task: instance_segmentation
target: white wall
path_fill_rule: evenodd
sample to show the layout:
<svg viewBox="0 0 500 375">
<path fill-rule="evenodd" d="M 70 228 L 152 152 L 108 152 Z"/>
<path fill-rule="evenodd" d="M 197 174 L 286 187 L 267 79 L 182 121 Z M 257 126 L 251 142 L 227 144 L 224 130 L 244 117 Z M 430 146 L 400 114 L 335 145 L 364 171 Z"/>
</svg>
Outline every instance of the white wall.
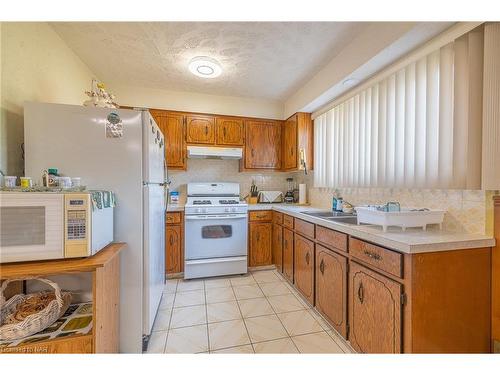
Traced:
<svg viewBox="0 0 500 375">
<path fill-rule="evenodd" d="M 283 103 L 277 101 L 267 100 L 256 98 L 225 96 L 212 95 L 190 92 L 175 91 L 159 89 L 124 86 L 109 84 L 108 91 L 116 95 L 116 100 L 120 105 L 184 111 L 255 117 L 278 119 L 283 119 Z"/>
<path fill-rule="evenodd" d="M 31 23 L 3 22 L 1 29 L 1 84 L 0 169 L 7 174 L 22 176 L 24 166 L 20 146 L 23 141 L 23 101 L 33 101 L 54 102 L 68 104 L 81 104 L 86 98 L 84 91 L 90 87 L 91 80 L 94 76 L 90 70 L 62 40 L 48 24 L 43 22 Z"/>
</svg>

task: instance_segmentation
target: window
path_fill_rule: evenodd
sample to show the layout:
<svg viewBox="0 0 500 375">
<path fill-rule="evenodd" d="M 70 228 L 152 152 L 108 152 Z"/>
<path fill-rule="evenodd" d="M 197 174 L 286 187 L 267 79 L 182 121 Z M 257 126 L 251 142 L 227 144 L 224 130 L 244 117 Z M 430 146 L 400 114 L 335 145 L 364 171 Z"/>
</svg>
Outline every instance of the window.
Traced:
<svg viewBox="0 0 500 375">
<path fill-rule="evenodd" d="M 386 76 L 337 104 L 327 112 L 314 119 L 315 140 L 315 162 L 314 187 L 364 187 L 480 188 L 481 144 L 477 143 L 481 136 L 481 110 L 482 76 L 482 29 L 469 33 L 431 53 Z"/>
</svg>

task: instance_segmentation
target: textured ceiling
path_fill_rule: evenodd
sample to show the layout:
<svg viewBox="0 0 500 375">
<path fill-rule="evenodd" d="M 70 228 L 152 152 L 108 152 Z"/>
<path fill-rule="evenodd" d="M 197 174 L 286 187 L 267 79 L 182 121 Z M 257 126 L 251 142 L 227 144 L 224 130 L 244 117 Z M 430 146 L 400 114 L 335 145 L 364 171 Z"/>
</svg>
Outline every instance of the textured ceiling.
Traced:
<svg viewBox="0 0 500 375">
<path fill-rule="evenodd" d="M 368 23 L 338 22 L 227 22 L 190 22 L 124 23 L 93 22 L 89 23 L 50 23 L 55 30 L 100 79 L 109 84 L 131 85 L 163 89 L 235 96 L 257 97 L 269 99 L 285 100 L 308 80 L 366 27 Z M 192 57 L 204 55 L 217 59 L 223 67 L 223 75 L 213 79 L 205 79 L 194 76 L 188 70 L 187 65 Z"/>
</svg>

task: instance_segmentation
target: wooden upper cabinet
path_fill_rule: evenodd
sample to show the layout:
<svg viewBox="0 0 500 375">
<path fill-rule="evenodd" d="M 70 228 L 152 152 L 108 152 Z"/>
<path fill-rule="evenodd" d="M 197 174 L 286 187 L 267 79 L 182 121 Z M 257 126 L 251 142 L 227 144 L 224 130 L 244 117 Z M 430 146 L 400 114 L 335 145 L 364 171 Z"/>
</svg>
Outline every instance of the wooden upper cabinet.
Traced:
<svg viewBox="0 0 500 375">
<path fill-rule="evenodd" d="M 347 258 L 319 245 L 316 245 L 316 285 L 315 289 L 316 295 L 316 308 L 323 313 L 333 327 L 346 339 L 347 315 Z"/>
<path fill-rule="evenodd" d="M 283 130 L 284 132 L 283 143 L 283 169 L 289 170 L 298 168 L 297 145 L 297 115 L 293 115 L 288 119 L 284 122 Z"/>
<path fill-rule="evenodd" d="M 272 265 L 272 222 L 250 222 L 249 226 L 250 230 L 249 247 L 249 266 L 253 267 L 257 266 Z"/>
<path fill-rule="evenodd" d="M 174 225 L 166 224 L 165 243 L 165 256 L 166 254 L 165 263 L 165 270 L 167 274 L 178 273 L 183 272 L 183 265 L 182 242 L 182 229 L 181 225 Z"/>
<path fill-rule="evenodd" d="M 273 240 L 272 255 L 273 263 L 276 267 L 279 272 L 283 272 L 282 268 L 283 258 L 283 229 L 281 225 L 273 223 Z"/>
<path fill-rule="evenodd" d="M 281 169 L 281 121 L 255 120 L 247 120 L 245 125 L 246 129 L 244 164 L 244 169 Z"/>
<path fill-rule="evenodd" d="M 282 253 L 283 272 L 284 276 L 291 282 L 293 283 L 294 271 L 293 272 L 294 266 L 294 234 L 292 230 L 283 227 L 283 255 Z"/>
<path fill-rule="evenodd" d="M 184 127 L 184 123 L 185 117 L 181 114 L 173 113 L 161 110 L 150 110 L 151 114 L 164 134 L 165 140 L 165 155 L 167 167 L 171 169 L 186 169 L 186 159 L 185 157 L 186 149 Z"/>
<path fill-rule="evenodd" d="M 313 124 L 310 113 L 299 112 L 293 115 L 286 120 L 283 125 L 283 144 L 282 148 L 283 160 L 283 170 L 298 170 L 302 167 L 300 162 L 301 158 L 300 150 L 303 150 L 303 154 L 305 158 L 307 169 L 312 171 L 313 167 Z"/>
<path fill-rule="evenodd" d="M 314 258 L 315 254 L 314 249 L 314 242 L 305 238 L 300 235 L 295 234 L 294 239 L 294 283 L 297 287 L 312 305 L 314 304 Z"/>
<path fill-rule="evenodd" d="M 244 140 L 244 122 L 242 118 L 216 117 L 216 129 L 217 139 L 216 141 L 217 145 L 238 146 L 243 146 Z"/>
<path fill-rule="evenodd" d="M 401 318 L 402 310 L 401 299 L 402 285 L 363 266 L 351 262 L 349 277 L 348 307 L 350 328 L 349 339 L 354 349 L 363 353 L 400 353 L 402 348 L 401 341 L 402 336 L 401 325 Z"/>
<path fill-rule="evenodd" d="M 186 139 L 187 143 L 200 144 L 215 144 L 215 118 L 211 116 L 199 115 L 186 115 Z"/>
</svg>

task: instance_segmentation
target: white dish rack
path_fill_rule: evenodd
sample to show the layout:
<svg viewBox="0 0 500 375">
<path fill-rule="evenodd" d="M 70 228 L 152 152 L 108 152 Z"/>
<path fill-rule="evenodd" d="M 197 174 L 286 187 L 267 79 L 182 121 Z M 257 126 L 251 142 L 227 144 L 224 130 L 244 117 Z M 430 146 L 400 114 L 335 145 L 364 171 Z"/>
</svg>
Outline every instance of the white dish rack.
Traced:
<svg viewBox="0 0 500 375">
<path fill-rule="evenodd" d="M 410 208 L 403 208 L 399 211 L 381 211 L 376 209 L 376 207 L 369 207 L 361 206 L 356 208 L 358 224 L 372 224 L 382 226 L 384 232 L 386 232 L 389 226 L 397 226 L 403 229 L 415 227 L 421 227 L 425 231 L 428 224 L 439 224 L 440 229 L 442 229 L 442 223 L 444 219 L 445 210 L 431 209 L 422 210 Z"/>
</svg>

